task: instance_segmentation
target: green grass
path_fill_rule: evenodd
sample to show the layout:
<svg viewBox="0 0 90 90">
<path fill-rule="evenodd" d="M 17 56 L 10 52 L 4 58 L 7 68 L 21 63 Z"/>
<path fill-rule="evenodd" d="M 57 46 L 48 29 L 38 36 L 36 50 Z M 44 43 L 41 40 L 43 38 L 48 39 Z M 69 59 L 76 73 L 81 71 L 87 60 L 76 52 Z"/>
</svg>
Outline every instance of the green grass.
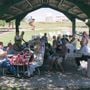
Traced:
<svg viewBox="0 0 90 90">
<path fill-rule="evenodd" d="M 66 32 L 67 34 L 67 30 L 65 29 L 63 30 L 60 28 L 65 27 L 72 29 L 71 28 L 71 22 L 64 22 L 60 23 L 62 22 L 50 23 L 35 23 L 36 29 L 35 31 L 31 30 L 31 26 L 27 23 L 23 22 L 21 22 L 20 28 L 24 28 L 25 29 L 25 33 L 24 38 L 27 42 L 29 40 L 33 37 L 31 36 L 34 35 L 42 33 L 42 34 L 46 32 L 47 33 L 51 32 L 55 32 L 56 35 L 56 32 L 60 31 L 61 33 Z M 1 41 L 5 44 L 3 45 L 7 45 L 7 43 L 11 41 L 13 43 L 14 43 L 15 31 L 14 29 L 14 31 L 5 33 L 6 34 L 0 34 L 0 41 Z M 81 31 L 82 31 L 82 27 L 80 30 L 77 28 L 77 30 Z M 82 22 L 81 25 L 81 26 L 85 26 Z M 83 29 L 83 30 L 87 30 L 85 29 L 87 28 Z M 80 25 L 79 23 L 78 26 Z"/>
<path fill-rule="evenodd" d="M 7 32 L 1 35 L 0 36 L 0 41 L 1 41 L 5 44 L 3 45 L 7 45 L 7 43 L 11 41 L 13 44 L 14 42 L 15 32 L 11 31 L 13 32 Z M 55 30 L 51 31 L 52 30 L 39 30 L 35 31 L 25 31 L 25 33 L 24 37 L 25 41 L 27 41 L 31 40 L 33 35 L 39 35 L 40 33 L 44 34 L 46 31 L 46 33 L 51 32 L 55 32 Z M 58 29 L 57 31 L 59 31 Z"/>
<path fill-rule="evenodd" d="M 36 29 L 37 28 L 44 28 L 45 29 L 59 27 L 71 27 L 72 29 L 72 23 L 70 21 L 66 21 L 64 22 L 35 22 Z M 31 26 L 27 23 L 25 22 L 21 22 L 20 27 L 29 28 L 29 30 Z M 79 27 L 88 27 L 84 24 L 86 23 L 80 22 L 76 22 L 76 26 Z"/>
<path fill-rule="evenodd" d="M 5 46 L 9 41 L 10 43 L 10 39 L 12 43 L 14 39 L 14 32 L 11 33 L 7 33 L 0 35 L 0 42 L 1 40 L 4 44 Z"/>
</svg>

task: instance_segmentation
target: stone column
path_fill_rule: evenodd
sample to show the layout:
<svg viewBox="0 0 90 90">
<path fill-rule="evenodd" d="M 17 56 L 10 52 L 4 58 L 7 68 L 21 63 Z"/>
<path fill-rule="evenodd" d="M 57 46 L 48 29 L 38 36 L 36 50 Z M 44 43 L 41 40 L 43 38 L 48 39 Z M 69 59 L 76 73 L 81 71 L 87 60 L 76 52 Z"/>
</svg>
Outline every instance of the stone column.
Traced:
<svg viewBox="0 0 90 90">
<path fill-rule="evenodd" d="M 90 36 L 90 19 L 89 19 L 85 22 L 89 29 L 89 38 Z"/>
<path fill-rule="evenodd" d="M 76 34 L 76 19 L 74 18 L 72 18 L 71 22 L 72 20 L 72 33 L 73 35 Z"/>
<path fill-rule="evenodd" d="M 16 32 L 19 32 L 19 29 L 20 21 L 17 17 L 15 22 L 16 28 Z"/>
</svg>

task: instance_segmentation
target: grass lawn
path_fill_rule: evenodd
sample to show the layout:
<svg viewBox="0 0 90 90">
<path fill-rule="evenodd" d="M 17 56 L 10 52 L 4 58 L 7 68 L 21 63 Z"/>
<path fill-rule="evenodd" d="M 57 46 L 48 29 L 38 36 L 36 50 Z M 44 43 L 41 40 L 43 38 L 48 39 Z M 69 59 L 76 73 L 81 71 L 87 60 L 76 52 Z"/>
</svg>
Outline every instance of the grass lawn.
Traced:
<svg viewBox="0 0 90 90">
<path fill-rule="evenodd" d="M 7 45 L 7 43 L 11 41 L 13 43 L 14 43 L 14 39 L 15 33 L 14 31 L 10 32 L 6 32 L 0 35 L 0 41 L 1 41 L 5 44 L 3 45 Z M 25 31 L 24 39 L 27 41 L 31 39 L 33 35 L 39 35 L 41 32 L 42 34 L 46 32 L 46 33 L 50 32 L 54 32 L 56 31 L 46 30 L 39 30 L 35 31 Z M 58 30 L 57 29 L 57 31 L 58 31 Z"/>
<path fill-rule="evenodd" d="M 47 33 L 54 33 L 54 35 L 57 35 L 58 32 L 62 33 L 66 33 L 67 35 L 67 32 L 71 32 L 72 28 L 71 27 L 71 22 L 65 22 L 67 23 L 63 22 L 65 23 L 58 22 L 52 23 L 35 23 L 36 29 L 35 31 L 31 30 L 31 26 L 28 24 L 24 22 L 21 22 L 20 28 L 22 28 L 25 32 L 24 39 L 27 41 L 31 39 L 32 37 L 32 35 L 38 35 L 36 34 L 40 35 L 40 34 L 44 35 L 42 34 L 46 32 Z M 1 34 L 0 35 L 0 41 L 1 41 L 5 44 L 3 45 L 7 45 L 7 43 L 11 41 L 13 43 L 14 43 L 15 29 L 14 31 L 8 32 Z M 80 27 L 78 28 L 80 29 L 76 28 L 78 32 L 79 31 L 88 30 L 87 28 L 80 28 Z M 79 25 L 81 24 L 76 24 L 79 26 L 85 26 L 84 24 Z"/>
</svg>

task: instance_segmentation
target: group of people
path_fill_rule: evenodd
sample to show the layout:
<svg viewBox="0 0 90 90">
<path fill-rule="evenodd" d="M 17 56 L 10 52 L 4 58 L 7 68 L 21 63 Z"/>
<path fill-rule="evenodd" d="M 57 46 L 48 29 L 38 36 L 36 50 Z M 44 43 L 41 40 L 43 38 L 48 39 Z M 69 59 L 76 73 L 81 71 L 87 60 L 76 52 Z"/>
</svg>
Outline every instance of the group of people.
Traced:
<svg viewBox="0 0 90 90">
<path fill-rule="evenodd" d="M 68 47 L 70 43 L 74 43 L 74 37 L 71 38 L 71 40 L 68 40 L 67 36 L 65 35 L 64 34 L 62 38 L 59 34 L 56 38 L 56 36 L 53 36 L 53 39 L 52 44 L 48 43 L 46 43 L 46 44 L 45 48 L 46 46 L 45 51 L 45 55 L 44 55 L 46 62 L 49 62 L 49 67 L 48 71 L 49 69 L 52 70 L 54 65 L 55 66 L 56 66 L 57 69 L 57 66 L 60 67 L 63 72 L 64 72 L 63 65 L 62 67 L 62 62 L 65 61 L 66 54 L 68 53 L 69 49 L 69 47 Z"/>
<path fill-rule="evenodd" d="M 18 76 L 20 75 L 17 75 L 17 73 L 15 67 L 12 65 L 11 64 L 7 57 L 8 53 L 10 48 L 8 46 L 6 51 L 5 49 L 4 51 L 4 47 L 2 42 L 0 42 L 0 66 L 1 68 L 5 68 L 13 74 L 13 75 Z"/>
<path fill-rule="evenodd" d="M 3 42 L 0 42 L 0 66 L 1 68 L 5 68 L 9 71 L 16 76 L 20 77 L 18 76 L 20 76 L 19 73 L 18 74 L 16 68 L 12 64 L 9 59 L 8 56 L 9 55 L 13 54 L 12 55 L 12 57 L 15 55 L 17 55 L 17 58 L 19 54 L 19 57 L 22 53 L 20 52 L 24 51 L 23 52 L 28 49 L 29 57 L 27 60 L 29 59 L 28 63 L 27 67 L 28 65 L 28 67 L 25 73 L 23 74 L 26 75 L 26 73 L 29 78 L 32 74 L 33 76 L 33 72 L 36 70 L 34 69 L 42 65 L 43 63 L 45 45 L 42 39 L 36 39 L 35 42 L 33 52 L 26 44 L 26 47 L 21 44 L 23 38 L 24 32 L 22 32 L 21 37 L 17 31 L 15 38 L 15 43 L 12 45 L 10 42 L 7 47 L 5 47 L 3 46 Z M 18 51 L 17 53 L 17 49 L 14 49 L 14 47 L 16 47 L 17 46 L 19 50 Z M 23 47 L 25 48 L 20 48 Z"/>
<path fill-rule="evenodd" d="M 12 46 L 12 43 L 10 43 L 6 46 L 8 47 L 4 47 L 2 42 L 0 42 L 0 67 L 8 68 L 6 69 L 9 70 L 12 74 L 20 76 L 18 75 L 20 74 L 17 74 L 16 68 L 11 64 L 7 56 L 9 54 L 13 54 L 13 55 L 17 54 L 16 51 L 18 51 L 18 53 L 19 53 L 25 49 L 23 48 L 28 48 L 29 52 L 31 52 L 33 55 L 32 61 L 31 59 L 28 65 L 27 71 L 25 72 L 25 76 L 26 74 L 29 78 L 33 74 L 36 68 L 41 66 L 44 65 L 48 65 L 48 70 L 52 70 L 54 65 L 56 66 L 59 65 L 63 72 L 64 70 L 61 64 L 64 60 L 65 62 L 66 57 L 68 53 L 75 53 L 77 49 L 76 44 L 77 39 L 76 39 L 75 35 L 68 37 L 65 35 L 64 34 L 62 38 L 59 34 L 56 38 L 56 36 L 53 36 L 53 40 L 51 45 L 48 41 L 47 33 L 43 33 L 45 34 L 40 38 L 35 39 L 32 45 L 31 41 L 30 43 L 29 41 L 26 46 L 22 45 L 22 41 L 26 42 L 25 41 L 23 38 L 24 32 L 21 33 L 21 35 L 19 35 L 19 32 L 17 32 L 14 41 L 15 39 L 15 43 Z M 89 58 L 90 58 L 89 54 L 89 50 L 88 43 L 89 38 L 86 32 L 83 32 L 81 40 L 77 40 L 79 41 L 81 46 L 79 50 L 82 54 L 82 56 L 80 57 L 75 57 L 75 61 L 78 67 L 78 70 L 82 69 L 81 68 L 80 61 L 83 60 L 87 61 L 88 59 Z M 33 45 L 33 49 L 32 47 Z"/>
<path fill-rule="evenodd" d="M 59 34 L 56 38 L 56 36 L 53 36 L 53 38 L 52 45 L 49 44 L 48 49 L 47 49 L 46 49 L 45 56 L 45 57 L 48 61 L 48 59 L 52 59 L 50 61 L 51 64 L 50 65 L 52 69 L 53 64 L 56 64 L 54 63 L 58 64 L 56 62 L 60 62 L 61 64 L 60 60 L 60 58 L 62 62 L 65 61 L 65 58 L 66 60 L 69 54 L 69 57 L 73 57 L 71 56 L 75 57 L 73 59 L 75 60 L 77 67 L 78 65 L 78 70 L 81 70 L 82 69 L 80 61 L 84 60 L 87 61 L 90 57 L 89 53 L 90 54 L 89 39 L 89 37 L 87 33 L 85 32 L 83 32 L 81 38 L 81 39 L 76 38 L 76 36 L 74 35 L 68 37 L 65 35 L 64 34 L 62 38 Z M 80 45 L 80 50 L 79 48 L 78 50 L 76 45 L 78 41 Z M 82 55 L 79 57 L 76 56 L 76 52 L 78 52 Z M 47 47 L 46 45 L 46 48 L 47 48 Z"/>
<path fill-rule="evenodd" d="M 16 46 L 18 50 L 23 49 L 21 48 L 22 44 L 21 46 L 22 43 L 24 32 L 21 33 L 21 35 L 19 35 L 19 32 L 17 32 L 14 40 L 15 40 L 15 42 L 13 45 L 10 41 L 7 46 L 4 46 L 2 41 L 1 43 L 0 41 L 0 66 L 1 68 L 5 68 L 9 71 L 16 76 L 19 76 L 19 74 L 17 74 L 17 72 L 14 66 L 11 64 L 9 58 L 8 60 L 8 55 L 12 55 L 17 54 L 16 48 Z"/>
</svg>

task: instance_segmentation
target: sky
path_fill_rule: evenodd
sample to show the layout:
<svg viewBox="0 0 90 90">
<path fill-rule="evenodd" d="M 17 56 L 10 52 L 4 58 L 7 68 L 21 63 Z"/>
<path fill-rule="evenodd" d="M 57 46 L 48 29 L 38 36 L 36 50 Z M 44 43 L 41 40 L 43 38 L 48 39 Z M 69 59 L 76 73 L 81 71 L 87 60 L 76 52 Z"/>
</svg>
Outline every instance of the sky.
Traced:
<svg viewBox="0 0 90 90">
<path fill-rule="evenodd" d="M 56 17 L 57 16 L 61 16 L 65 18 L 66 18 L 64 14 L 50 8 L 43 8 L 39 9 L 30 13 L 25 17 L 27 20 L 32 18 L 31 17 L 35 19 L 35 21 L 45 21 L 45 18 L 49 16 Z"/>
</svg>

